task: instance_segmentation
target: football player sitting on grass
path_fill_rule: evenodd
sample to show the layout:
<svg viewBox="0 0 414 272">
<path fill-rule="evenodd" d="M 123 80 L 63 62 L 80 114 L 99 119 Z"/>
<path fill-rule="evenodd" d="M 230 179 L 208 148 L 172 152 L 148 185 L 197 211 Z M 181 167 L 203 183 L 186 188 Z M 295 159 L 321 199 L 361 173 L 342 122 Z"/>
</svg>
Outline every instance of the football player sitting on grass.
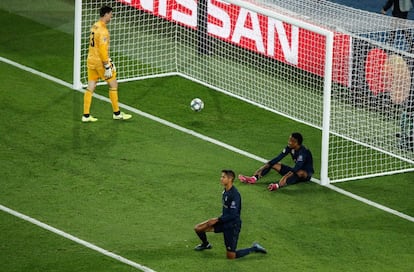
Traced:
<svg viewBox="0 0 414 272">
<path fill-rule="evenodd" d="M 302 144 L 303 140 L 302 134 L 296 132 L 291 134 L 288 140 L 288 144 L 279 155 L 274 158 L 261 167 L 251 176 L 239 175 L 238 177 L 241 182 L 245 183 L 254 184 L 262 177 L 269 173 L 273 169 L 283 176 L 278 182 L 272 183 L 268 186 L 269 191 L 276 191 L 282 187 L 304 181 L 309 181 L 314 173 L 312 153 Z M 290 154 L 295 164 L 293 168 L 280 163 L 281 160 L 288 155 Z"/>
</svg>

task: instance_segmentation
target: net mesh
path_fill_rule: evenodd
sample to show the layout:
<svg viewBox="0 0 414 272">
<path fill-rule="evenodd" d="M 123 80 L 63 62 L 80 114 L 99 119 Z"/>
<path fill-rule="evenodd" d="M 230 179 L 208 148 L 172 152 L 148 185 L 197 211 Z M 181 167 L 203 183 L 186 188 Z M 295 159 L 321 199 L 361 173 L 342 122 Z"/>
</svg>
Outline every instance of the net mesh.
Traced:
<svg viewBox="0 0 414 272">
<path fill-rule="evenodd" d="M 114 9 L 114 16 L 108 27 L 111 34 L 111 56 L 117 66 L 118 80 L 134 80 L 147 77 L 177 74 L 314 127 L 322 128 L 326 37 L 310 30 L 280 21 L 277 16 L 265 15 L 258 11 L 265 9 L 273 14 L 280 14 L 317 27 L 334 31 L 334 35 L 330 135 L 328 175 L 332 182 L 412 170 L 414 162 L 413 141 L 413 105 L 412 77 L 413 64 L 411 46 L 413 22 L 351 8 L 325 1 L 265 0 L 246 2 L 255 6 L 258 10 L 249 10 L 228 2 L 216 0 L 182 1 L 82 1 L 82 63 L 81 76 L 84 84 L 87 79 L 85 64 L 90 26 L 99 19 L 99 7 L 109 3 Z"/>
</svg>

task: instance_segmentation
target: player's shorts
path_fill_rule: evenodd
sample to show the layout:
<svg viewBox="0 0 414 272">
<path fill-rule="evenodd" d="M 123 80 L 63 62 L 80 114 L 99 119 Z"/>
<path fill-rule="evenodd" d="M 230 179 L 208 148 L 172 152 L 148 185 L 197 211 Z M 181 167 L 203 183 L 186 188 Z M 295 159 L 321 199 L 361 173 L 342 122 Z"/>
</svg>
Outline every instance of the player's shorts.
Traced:
<svg viewBox="0 0 414 272">
<path fill-rule="evenodd" d="M 307 172 L 307 177 L 306 179 L 300 178 L 292 182 L 293 181 L 289 181 L 288 184 L 291 185 L 299 182 L 303 182 L 310 181 L 313 174 L 312 172 L 309 172 L 303 169 L 301 169 Z M 282 164 L 281 165 L 281 169 L 279 173 L 283 176 L 285 175 L 289 172 L 293 170 L 294 169 L 286 165 Z"/>
<path fill-rule="evenodd" d="M 108 79 L 105 79 L 104 72 L 105 74 L 105 69 L 103 65 L 102 67 L 94 68 L 88 68 L 88 81 L 97 81 L 100 79 L 101 79 L 107 82 L 111 81 L 115 79 L 116 79 L 116 71 L 113 71 L 112 73 L 112 77 Z"/>
<path fill-rule="evenodd" d="M 220 222 L 219 222 L 214 225 L 214 232 L 217 233 L 223 233 L 225 246 L 226 246 L 226 250 L 232 252 L 236 252 L 239 235 L 241 228 L 241 223 L 230 224 L 224 224 Z"/>
</svg>

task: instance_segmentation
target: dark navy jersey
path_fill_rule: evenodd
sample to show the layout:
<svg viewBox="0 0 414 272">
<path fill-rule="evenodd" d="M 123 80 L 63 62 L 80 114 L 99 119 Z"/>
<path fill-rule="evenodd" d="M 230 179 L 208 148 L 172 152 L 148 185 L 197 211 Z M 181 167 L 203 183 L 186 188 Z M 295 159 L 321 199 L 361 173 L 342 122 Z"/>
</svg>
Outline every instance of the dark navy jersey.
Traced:
<svg viewBox="0 0 414 272">
<path fill-rule="evenodd" d="M 233 187 L 230 190 L 226 191 L 224 189 L 222 196 L 222 202 L 223 206 L 222 210 L 222 214 L 219 218 L 219 222 L 224 223 L 222 224 L 232 226 L 235 224 L 240 224 L 241 222 L 240 216 L 241 212 L 241 198 L 240 194 L 235 186 L 231 186 Z"/>
<path fill-rule="evenodd" d="M 314 172 L 313 164 L 313 160 L 311 152 L 306 147 L 302 145 L 297 152 L 295 149 L 289 148 L 287 145 L 280 154 L 276 157 L 270 161 L 268 163 L 272 166 L 279 162 L 281 160 L 289 154 L 291 155 L 292 159 L 295 163 L 294 167 L 293 167 L 292 171 L 296 173 L 299 170 L 303 170 L 307 172 L 308 174 L 312 175 Z"/>
</svg>

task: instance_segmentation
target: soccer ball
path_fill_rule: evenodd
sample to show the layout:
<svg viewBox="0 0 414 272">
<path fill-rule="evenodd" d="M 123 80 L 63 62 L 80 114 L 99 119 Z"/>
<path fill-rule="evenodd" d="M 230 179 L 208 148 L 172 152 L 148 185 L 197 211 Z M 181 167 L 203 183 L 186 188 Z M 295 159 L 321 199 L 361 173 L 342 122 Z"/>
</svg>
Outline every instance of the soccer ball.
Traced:
<svg viewBox="0 0 414 272">
<path fill-rule="evenodd" d="M 192 110 L 197 112 L 201 111 L 204 107 L 204 102 L 199 98 L 195 98 L 191 101 L 190 106 Z"/>
</svg>

